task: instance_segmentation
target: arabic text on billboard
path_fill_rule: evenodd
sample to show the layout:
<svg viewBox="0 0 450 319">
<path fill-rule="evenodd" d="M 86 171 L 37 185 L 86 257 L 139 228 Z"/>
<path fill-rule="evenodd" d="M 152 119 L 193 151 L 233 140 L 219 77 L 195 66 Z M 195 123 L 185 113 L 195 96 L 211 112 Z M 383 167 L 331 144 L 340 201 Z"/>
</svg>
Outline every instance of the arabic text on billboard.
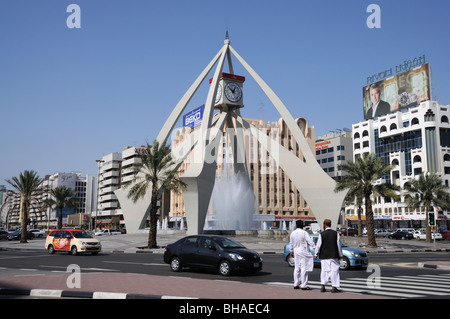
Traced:
<svg viewBox="0 0 450 319">
<path fill-rule="evenodd" d="M 193 128 L 196 126 L 200 125 L 202 120 L 203 114 L 203 106 L 201 106 L 183 116 L 183 126 Z"/>
<path fill-rule="evenodd" d="M 423 102 L 431 99 L 430 74 L 430 69 L 429 64 L 425 64 L 417 68 L 396 75 L 392 77 L 363 87 L 364 117 L 366 120 L 411 107 L 415 106 Z"/>
</svg>

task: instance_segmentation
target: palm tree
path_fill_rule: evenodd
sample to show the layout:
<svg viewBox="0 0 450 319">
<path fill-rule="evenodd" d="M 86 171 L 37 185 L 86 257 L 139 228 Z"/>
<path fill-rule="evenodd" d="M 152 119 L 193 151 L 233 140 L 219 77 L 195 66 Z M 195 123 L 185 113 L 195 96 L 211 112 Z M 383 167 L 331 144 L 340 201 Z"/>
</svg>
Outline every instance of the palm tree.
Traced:
<svg viewBox="0 0 450 319">
<path fill-rule="evenodd" d="M 135 164 L 135 175 L 134 179 L 126 184 L 125 187 L 131 187 L 127 196 L 135 202 L 139 199 L 144 197 L 149 190 L 151 191 L 150 222 L 150 227 L 148 243 L 148 248 L 158 248 L 156 239 L 157 231 L 157 219 L 158 203 L 164 190 L 172 190 L 177 191 L 185 187 L 185 184 L 178 178 L 176 165 L 172 158 L 169 146 L 165 146 L 165 141 L 161 144 L 155 139 L 153 146 L 147 145 L 145 151 L 139 153 L 140 163 Z"/>
<path fill-rule="evenodd" d="M 450 197 L 449 188 L 443 184 L 442 179 L 434 173 L 424 173 L 422 172 L 417 179 L 412 179 L 404 185 L 404 190 L 406 191 L 405 202 L 410 208 L 424 208 L 426 213 L 426 242 L 432 242 L 431 233 L 431 228 L 428 223 L 428 213 L 434 208 L 446 210 L 450 210 Z"/>
<path fill-rule="evenodd" d="M 47 207 L 51 207 L 56 206 L 58 212 L 59 210 L 58 217 L 57 228 L 60 229 L 62 228 L 62 224 L 63 210 L 64 207 L 75 208 L 78 203 L 75 199 L 75 192 L 71 189 L 64 186 L 60 186 L 54 188 L 49 191 L 50 197 L 44 201 Z"/>
<path fill-rule="evenodd" d="M 20 242 L 23 243 L 27 243 L 27 225 L 29 217 L 30 212 L 33 208 L 36 211 L 40 209 L 39 199 L 45 191 L 45 189 L 42 185 L 44 180 L 39 177 L 35 171 L 30 171 L 26 170 L 22 173 L 20 173 L 19 177 L 12 177 L 12 179 L 5 180 L 16 190 L 11 191 L 13 196 L 20 197 L 20 202 L 19 206 L 21 226 L 22 230 Z"/>
<path fill-rule="evenodd" d="M 363 195 L 365 206 L 367 226 L 368 236 L 368 247 L 377 247 L 374 231 L 374 222 L 372 206 L 372 196 L 379 196 L 391 198 L 398 200 L 399 196 L 397 192 L 401 189 L 398 186 L 388 183 L 375 184 L 375 182 L 385 175 L 389 174 L 392 167 L 391 165 L 385 164 L 381 158 L 377 158 L 375 154 L 364 153 L 362 157 L 358 157 L 355 162 L 349 162 L 343 165 L 342 166 L 342 170 L 347 174 L 343 176 L 343 179 L 337 182 L 335 189 L 336 192 L 342 191 L 348 188 L 350 193 L 354 193 L 356 195 L 358 191 L 361 191 Z"/>
</svg>

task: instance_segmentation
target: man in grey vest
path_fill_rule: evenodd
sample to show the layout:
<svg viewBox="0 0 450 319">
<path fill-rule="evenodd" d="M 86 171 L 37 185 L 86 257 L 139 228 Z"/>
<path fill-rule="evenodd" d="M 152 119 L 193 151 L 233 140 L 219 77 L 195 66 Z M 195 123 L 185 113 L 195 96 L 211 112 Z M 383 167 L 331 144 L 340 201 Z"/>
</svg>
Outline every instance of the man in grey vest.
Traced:
<svg viewBox="0 0 450 319">
<path fill-rule="evenodd" d="M 339 287 L 340 287 L 339 264 L 339 259 L 343 257 L 340 242 L 339 234 L 335 231 L 331 229 L 331 220 L 325 218 L 324 223 L 324 230 L 318 238 L 314 254 L 315 258 L 319 257 L 321 261 L 321 292 L 326 292 L 325 286 L 329 280 L 331 280 L 332 288 L 331 292 L 333 293 L 340 292 Z"/>
</svg>

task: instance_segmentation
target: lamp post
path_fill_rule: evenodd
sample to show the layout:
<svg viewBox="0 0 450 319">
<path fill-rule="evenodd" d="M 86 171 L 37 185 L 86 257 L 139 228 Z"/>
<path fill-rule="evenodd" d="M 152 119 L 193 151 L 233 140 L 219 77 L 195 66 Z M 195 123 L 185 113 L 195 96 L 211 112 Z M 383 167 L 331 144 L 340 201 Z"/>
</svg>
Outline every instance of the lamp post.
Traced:
<svg viewBox="0 0 450 319">
<path fill-rule="evenodd" d="M 98 165 L 98 170 L 97 187 L 97 202 L 95 214 L 94 225 L 94 233 L 96 229 L 96 225 L 98 216 L 99 198 L 100 198 L 99 194 L 100 176 L 100 165 L 105 161 L 103 160 L 96 160 L 96 161 Z"/>
</svg>

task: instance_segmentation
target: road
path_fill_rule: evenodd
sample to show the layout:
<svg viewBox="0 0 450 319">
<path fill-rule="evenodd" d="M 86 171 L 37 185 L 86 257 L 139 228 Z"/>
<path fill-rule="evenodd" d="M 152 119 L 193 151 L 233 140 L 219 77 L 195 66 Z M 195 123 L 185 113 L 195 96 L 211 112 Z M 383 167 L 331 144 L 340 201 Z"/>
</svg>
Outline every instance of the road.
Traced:
<svg viewBox="0 0 450 319">
<path fill-rule="evenodd" d="M 45 250 L 14 250 L 0 252 L 0 281 L 2 276 L 34 276 L 67 272 L 67 267 L 74 264 L 79 266 L 82 273 L 94 272 L 101 273 L 132 273 L 162 276 L 177 276 L 181 277 L 205 279 L 213 281 L 221 280 L 291 287 L 293 283 L 292 276 L 293 268 L 288 267 L 280 254 L 263 254 L 264 270 L 257 274 L 252 276 L 237 276 L 223 277 L 214 272 L 208 272 L 191 269 L 187 269 L 179 273 L 172 272 L 167 264 L 163 262 L 162 254 L 138 253 L 131 254 L 125 253 L 102 253 L 97 256 L 85 255 L 73 256 L 63 253 L 47 254 Z M 450 270 L 444 270 L 430 269 L 416 266 L 419 261 L 450 261 L 450 255 L 445 252 L 422 252 L 418 253 L 395 253 L 373 254 L 369 255 L 370 261 L 369 271 L 361 270 L 340 271 L 341 287 L 344 291 L 358 293 L 372 294 L 389 297 L 402 298 L 450 298 Z M 311 288 L 319 288 L 320 268 L 315 268 L 309 277 Z"/>
</svg>

